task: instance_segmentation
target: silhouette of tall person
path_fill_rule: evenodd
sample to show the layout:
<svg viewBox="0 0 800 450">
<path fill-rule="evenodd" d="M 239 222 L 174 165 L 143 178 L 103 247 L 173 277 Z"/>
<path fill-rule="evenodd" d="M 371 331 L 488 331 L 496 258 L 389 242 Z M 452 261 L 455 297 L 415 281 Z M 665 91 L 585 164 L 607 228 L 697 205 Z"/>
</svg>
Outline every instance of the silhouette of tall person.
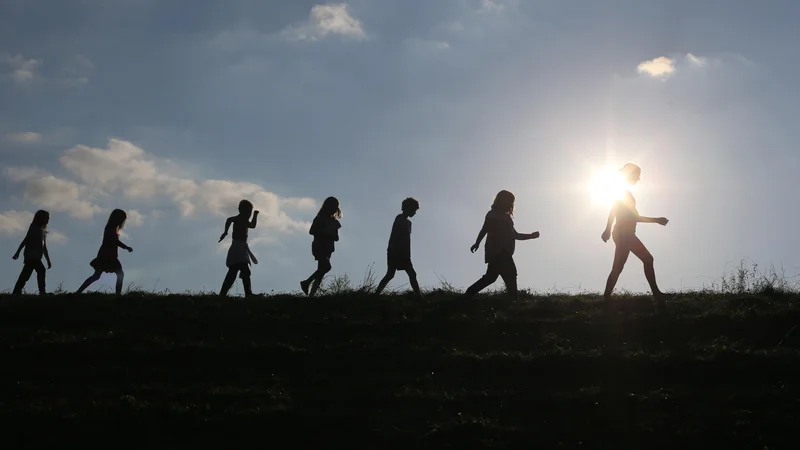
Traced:
<svg viewBox="0 0 800 450">
<path fill-rule="evenodd" d="M 409 281 L 416 296 L 422 299 L 422 296 L 417 279 L 417 275 L 411 261 L 411 238 L 412 224 L 409 218 L 414 217 L 419 208 L 419 203 L 416 199 L 409 197 L 404 200 L 401 205 L 401 214 L 397 215 L 394 221 L 391 232 L 387 250 L 387 272 L 377 287 L 375 294 L 379 295 L 393 278 L 397 270 L 401 270 L 406 271 Z"/>
<path fill-rule="evenodd" d="M 233 225 L 232 241 L 226 259 L 226 264 L 228 271 L 224 279 L 219 295 L 225 297 L 233 285 L 238 274 L 242 282 L 246 297 L 252 296 L 251 276 L 250 263 L 258 264 L 257 260 L 250 250 L 248 243 L 248 230 L 256 228 L 259 211 L 255 210 L 251 202 L 245 199 L 239 202 L 237 216 L 229 217 L 226 221 L 223 233 L 218 242 L 222 242 L 227 237 L 229 229 Z M 251 214 L 253 218 L 250 220 Z"/>
<path fill-rule="evenodd" d="M 514 194 L 506 190 L 502 190 L 497 194 L 489 212 L 486 214 L 484 223 L 477 237 L 476 241 L 470 249 L 473 253 L 479 249 L 481 241 L 486 237 L 485 252 L 486 273 L 477 281 L 467 289 L 465 296 L 473 296 L 496 281 L 498 277 L 502 277 L 510 298 L 518 299 L 517 270 L 513 256 L 517 240 L 537 239 L 540 235 L 539 231 L 528 234 L 519 233 L 515 230 L 513 218 L 515 198 Z"/>
<path fill-rule="evenodd" d="M 38 210 L 34 215 L 25 237 L 13 257 L 14 261 L 18 259 L 21 251 L 24 247 L 23 262 L 23 267 L 21 272 L 12 292 L 15 295 L 20 295 L 25 285 L 28 282 L 34 270 L 37 274 L 38 287 L 40 295 L 46 295 L 46 270 L 41 260 L 43 255 L 47 262 L 47 269 L 53 268 L 52 267 L 46 243 L 47 226 L 50 220 L 50 215 L 48 211 L 42 210 Z"/>
<path fill-rule="evenodd" d="M 335 244 L 339 239 L 338 230 L 342 227 L 339 221 L 342 217 L 339 200 L 334 197 L 328 197 L 323 203 L 311 226 L 309 233 L 313 236 L 312 249 L 312 254 L 317 262 L 317 270 L 306 279 L 300 282 L 301 290 L 309 296 L 314 296 L 318 290 L 324 277 L 332 268 L 330 260 L 335 249 Z"/>
<path fill-rule="evenodd" d="M 126 212 L 120 209 L 116 209 L 111 212 L 105 228 L 102 243 L 95 259 L 90 262 L 90 266 L 95 270 L 94 274 L 85 280 L 76 293 L 80 294 L 93 283 L 101 278 L 102 273 L 115 273 L 117 277 L 115 291 L 117 296 L 121 295 L 124 281 L 124 272 L 120 261 L 118 257 L 118 247 L 132 253 L 133 249 L 120 241 L 120 233 L 124 226 L 127 218 Z"/>
<path fill-rule="evenodd" d="M 656 218 L 641 216 L 637 209 L 635 200 L 629 188 L 626 188 L 622 199 L 615 202 L 609 214 L 606 228 L 601 237 L 605 243 L 612 237 L 616 247 L 612 269 L 607 280 L 604 296 L 608 306 L 610 304 L 611 296 L 620 275 L 631 252 L 642 261 L 646 278 L 649 284 L 654 297 L 658 303 L 663 302 L 663 294 L 658 287 L 654 267 L 654 259 L 652 255 L 636 235 L 637 223 L 657 223 L 663 226 L 667 225 L 668 219 L 662 217 Z M 632 186 L 638 183 L 641 177 L 641 169 L 637 164 L 627 163 L 620 169 L 620 173 L 627 185 Z"/>
</svg>

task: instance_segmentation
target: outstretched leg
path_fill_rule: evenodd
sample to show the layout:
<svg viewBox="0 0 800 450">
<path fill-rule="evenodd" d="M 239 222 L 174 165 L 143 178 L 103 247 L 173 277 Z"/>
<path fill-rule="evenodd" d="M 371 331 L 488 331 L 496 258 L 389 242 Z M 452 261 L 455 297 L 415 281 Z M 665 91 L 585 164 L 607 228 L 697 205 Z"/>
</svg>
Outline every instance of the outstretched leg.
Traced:
<svg viewBox="0 0 800 450">
<path fill-rule="evenodd" d="M 386 273 L 384 277 L 380 281 L 375 291 L 375 295 L 379 295 L 385 288 L 388 284 L 394 277 L 396 273 L 396 269 L 393 266 L 389 265 Z"/>
<path fill-rule="evenodd" d="M 234 268 L 229 268 L 227 273 L 224 279 L 219 295 L 223 297 L 227 296 L 230 289 L 233 285 L 235 281 L 237 274 L 238 270 Z"/>
<path fill-rule="evenodd" d="M 313 297 L 318 290 L 321 284 L 324 277 L 332 268 L 329 258 L 320 258 L 318 261 L 318 268 L 316 272 L 312 275 L 313 281 L 309 295 Z"/>
<path fill-rule="evenodd" d="M 650 252 L 638 238 L 636 238 L 632 243 L 631 252 L 641 260 L 644 266 L 645 275 L 654 297 L 660 300 L 662 294 L 657 284 L 654 266 L 654 258 Z"/>
<path fill-rule="evenodd" d="M 630 250 L 629 246 L 626 244 L 617 243 L 615 250 L 615 254 L 611 272 L 608 277 L 606 287 L 604 293 L 604 298 L 606 301 L 610 301 L 612 293 L 615 287 L 619 277 L 626 263 L 629 256 Z"/>
<path fill-rule="evenodd" d="M 84 282 L 76 292 L 77 294 L 81 293 L 93 283 L 100 279 L 102 272 L 98 270 L 95 270 L 95 273 L 86 279 Z"/>
<path fill-rule="evenodd" d="M 13 295 L 21 295 L 24 287 L 30 278 L 34 269 L 33 264 L 25 263 L 23 267 L 13 290 Z"/>
<path fill-rule="evenodd" d="M 489 264 L 487 267 L 487 272 L 478 280 L 466 290 L 465 295 L 470 297 L 475 295 L 485 288 L 492 284 L 496 281 L 499 276 L 499 272 L 494 269 L 493 265 Z"/>
<path fill-rule="evenodd" d="M 122 294 L 122 289 L 124 281 L 124 272 L 120 267 L 120 269 L 116 271 L 116 273 L 117 279 L 115 288 L 116 287 L 115 291 L 117 296 L 121 296 Z"/>
<path fill-rule="evenodd" d="M 33 266 L 37 274 L 37 282 L 40 295 L 46 295 L 46 269 L 44 265 L 40 260 Z"/>
</svg>

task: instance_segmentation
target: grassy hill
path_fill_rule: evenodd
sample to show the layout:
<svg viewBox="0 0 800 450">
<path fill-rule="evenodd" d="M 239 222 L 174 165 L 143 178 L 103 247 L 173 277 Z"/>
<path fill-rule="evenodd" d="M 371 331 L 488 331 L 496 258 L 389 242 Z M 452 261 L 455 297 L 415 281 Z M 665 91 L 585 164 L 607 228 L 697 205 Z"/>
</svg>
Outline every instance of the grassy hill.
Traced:
<svg viewBox="0 0 800 450">
<path fill-rule="evenodd" d="M 108 448 L 262 447 L 267 448 L 726 448 L 781 449 L 796 448 L 800 411 L 800 300 L 796 294 L 678 294 L 665 315 L 656 314 L 649 297 L 621 296 L 619 311 L 605 313 L 597 296 L 527 296 L 512 305 L 495 295 L 464 302 L 448 292 L 432 293 L 424 305 L 404 296 L 373 297 L 355 292 L 309 299 L 286 295 L 251 299 L 133 293 L 121 298 L 97 294 L 13 298 L 0 296 L 0 423 L 4 424 L 3 448 L 63 447 L 66 442 L 96 443 Z"/>
</svg>

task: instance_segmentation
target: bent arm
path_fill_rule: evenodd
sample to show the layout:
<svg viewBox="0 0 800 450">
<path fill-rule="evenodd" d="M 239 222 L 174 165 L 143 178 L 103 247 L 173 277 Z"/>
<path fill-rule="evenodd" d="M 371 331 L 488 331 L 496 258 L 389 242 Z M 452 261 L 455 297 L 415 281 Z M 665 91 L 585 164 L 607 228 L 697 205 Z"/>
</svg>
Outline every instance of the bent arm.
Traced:
<svg viewBox="0 0 800 450">
<path fill-rule="evenodd" d="M 615 204 L 611 209 L 608 217 L 607 224 L 605 231 L 608 233 L 610 233 L 613 225 L 616 218 L 617 212 L 617 205 Z"/>
<path fill-rule="evenodd" d="M 644 223 L 656 223 L 658 222 L 658 218 L 642 216 L 638 216 L 637 218 L 637 222 Z"/>
<path fill-rule="evenodd" d="M 248 224 L 249 228 L 253 229 L 256 228 L 257 224 L 257 221 L 259 212 L 257 211 L 255 211 L 252 221 Z"/>
<path fill-rule="evenodd" d="M 482 241 L 486 235 L 487 233 L 488 226 L 486 221 L 484 221 L 484 223 L 477 237 L 475 242 L 475 246 L 479 246 Z"/>
<path fill-rule="evenodd" d="M 234 220 L 234 218 L 233 217 L 229 217 L 226 221 L 224 228 L 224 232 L 223 235 L 227 235 L 229 231 L 230 227 Z"/>
</svg>

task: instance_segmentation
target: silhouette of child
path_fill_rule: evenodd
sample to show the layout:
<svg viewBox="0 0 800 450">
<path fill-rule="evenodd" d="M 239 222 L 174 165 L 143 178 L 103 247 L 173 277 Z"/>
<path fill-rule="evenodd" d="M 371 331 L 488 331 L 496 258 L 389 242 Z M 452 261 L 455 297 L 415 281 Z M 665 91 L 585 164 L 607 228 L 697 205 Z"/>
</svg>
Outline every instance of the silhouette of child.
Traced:
<svg viewBox="0 0 800 450">
<path fill-rule="evenodd" d="M 390 281 L 392 280 L 397 270 L 404 270 L 408 275 L 410 283 L 415 294 L 420 298 L 422 297 L 417 278 L 411 259 L 411 240 L 412 224 L 409 219 L 415 215 L 419 208 L 419 203 L 416 199 L 409 197 L 404 200 L 401 205 L 402 213 L 397 215 L 394 221 L 391 232 L 387 250 L 387 271 L 377 288 L 375 294 L 379 295 Z"/>
<path fill-rule="evenodd" d="M 490 211 L 486 215 L 484 223 L 474 244 L 470 249 L 473 253 L 478 250 L 482 239 L 487 236 L 485 248 L 485 261 L 487 268 L 486 274 L 468 288 L 465 294 L 467 296 L 473 296 L 496 281 L 498 277 L 502 277 L 507 289 L 508 295 L 513 299 L 518 298 L 517 279 L 517 271 L 513 256 L 515 249 L 515 241 L 535 239 L 539 237 L 541 233 L 521 234 L 514 229 L 513 217 L 515 197 L 510 191 L 502 190 L 496 196 Z"/>
<path fill-rule="evenodd" d="M 259 211 L 255 211 L 251 202 L 247 200 L 241 200 L 238 207 L 239 214 L 226 220 L 224 231 L 219 240 L 220 243 L 227 236 L 229 228 L 233 225 L 232 242 L 227 255 L 226 264 L 228 271 L 222 285 L 220 296 L 227 296 L 228 292 L 234 283 L 238 272 L 242 282 L 246 297 L 252 296 L 250 263 L 258 264 L 257 260 L 250 250 L 247 242 L 248 236 L 248 230 L 256 227 Z M 252 213 L 253 219 L 249 221 Z"/>
<path fill-rule="evenodd" d="M 328 197 L 323 203 L 317 215 L 313 221 L 309 233 L 314 236 L 312 244 L 312 253 L 314 257 L 318 262 L 318 268 L 310 277 L 300 282 L 301 290 L 310 297 L 315 295 L 324 277 L 332 268 L 330 261 L 332 254 L 335 250 L 335 242 L 339 240 L 338 230 L 342 227 L 339 221 L 342 217 L 339 200 L 334 197 Z M 309 293 L 309 286 L 312 287 Z"/>
<path fill-rule="evenodd" d="M 604 297 L 608 305 L 615 286 L 628 258 L 631 252 L 643 262 L 645 275 L 655 299 L 660 303 L 663 299 L 663 295 L 657 286 L 654 268 L 654 258 L 636 235 L 637 223 L 657 223 L 663 226 L 667 225 L 668 219 L 662 217 L 656 218 L 640 216 L 636 207 L 636 202 L 630 190 L 626 189 L 624 197 L 613 205 L 609 215 L 606 228 L 601 237 L 605 243 L 611 236 L 616 246 L 612 269 L 607 281 Z M 635 185 L 641 179 L 641 169 L 637 164 L 627 163 L 619 171 L 628 185 Z M 612 224 L 614 226 L 612 234 Z"/>
<path fill-rule="evenodd" d="M 116 209 L 111 212 L 105 228 L 102 243 L 95 259 L 90 262 L 90 266 L 95 270 L 94 274 L 85 280 L 76 293 L 80 294 L 93 283 L 99 279 L 103 273 L 115 273 L 117 277 L 116 286 L 116 296 L 122 295 L 122 288 L 124 280 L 124 274 L 121 263 L 118 258 L 118 247 L 131 252 L 134 250 L 119 240 L 120 231 L 123 229 L 128 215 L 122 209 Z"/>
<path fill-rule="evenodd" d="M 52 266 L 46 244 L 47 225 L 50 219 L 49 211 L 40 210 L 35 213 L 26 235 L 13 257 L 14 261 L 18 259 L 21 251 L 25 248 L 23 256 L 23 268 L 16 283 L 13 291 L 13 295 L 21 295 L 24 287 L 30 278 L 34 270 L 36 271 L 39 291 L 40 295 L 46 295 L 46 270 L 41 260 L 43 255 L 47 262 L 47 269 L 52 268 Z"/>
</svg>

